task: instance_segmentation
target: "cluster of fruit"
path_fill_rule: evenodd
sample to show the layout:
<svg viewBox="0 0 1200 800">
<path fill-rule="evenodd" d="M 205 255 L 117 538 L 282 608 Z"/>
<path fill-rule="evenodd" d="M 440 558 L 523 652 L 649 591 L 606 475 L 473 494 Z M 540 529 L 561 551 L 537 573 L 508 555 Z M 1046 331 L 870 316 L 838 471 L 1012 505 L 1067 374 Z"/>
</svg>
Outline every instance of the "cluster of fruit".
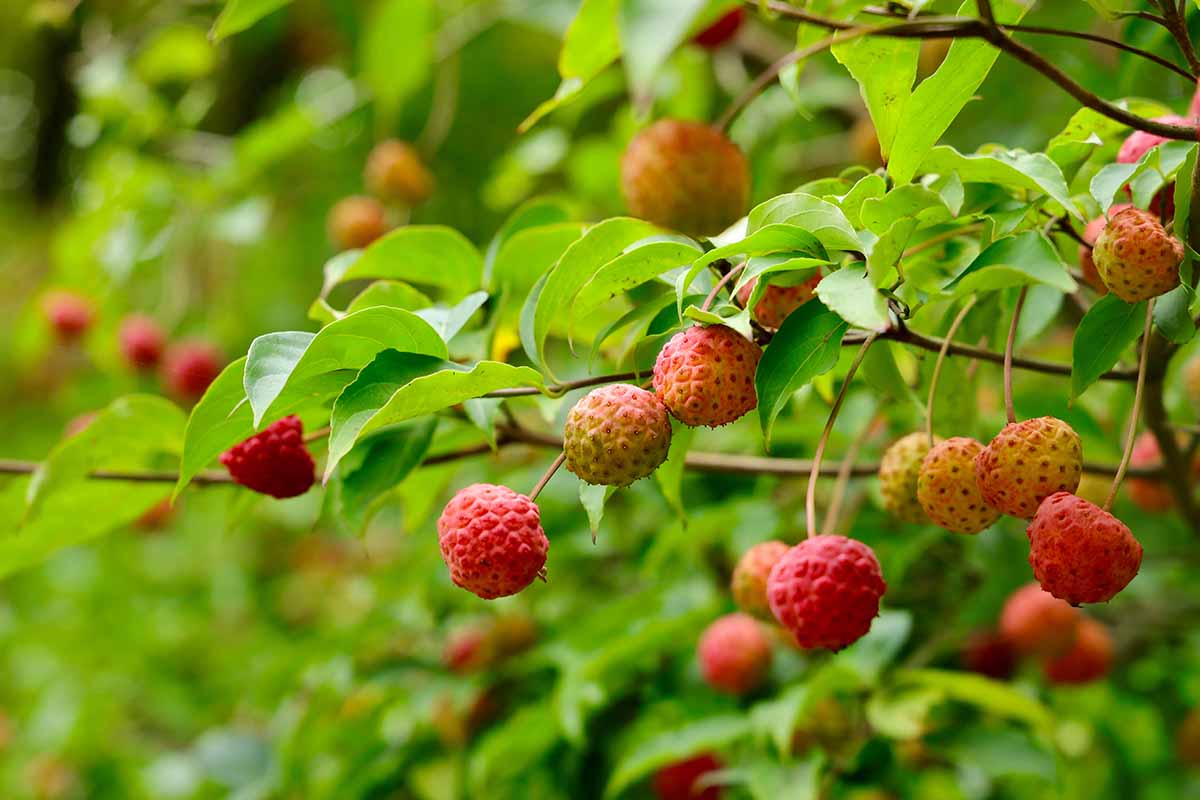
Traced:
<svg viewBox="0 0 1200 800">
<path fill-rule="evenodd" d="M 408 210 L 424 201 L 433 193 L 434 179 L 414 147 L 400 140 L 390 139 L 378 143 L 369 154 L 364 169 L 364 182 L 371 195 L 355 195 L 343 198 L 330 209 L 327 220 L 327 231 L 332 242 L 340 250 L 363 249 L 391 229 L 388 205 Z"/>
</svg>

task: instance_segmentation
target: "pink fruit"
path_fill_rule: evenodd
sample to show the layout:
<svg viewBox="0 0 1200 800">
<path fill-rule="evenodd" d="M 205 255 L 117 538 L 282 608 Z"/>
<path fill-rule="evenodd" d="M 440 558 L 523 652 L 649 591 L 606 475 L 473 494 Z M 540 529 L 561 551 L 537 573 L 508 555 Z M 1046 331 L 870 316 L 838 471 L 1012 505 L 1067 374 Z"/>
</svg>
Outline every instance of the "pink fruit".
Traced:
<svg viewBox="0 0 1200 800">
<path fill-rule="evenodd" d="M 653 385 L 655 391 L 672 415 L 687 425 L 717 427 L 734 421 L 756 407 L 755 374 L 762 352 L 759 346 L 731 328 L 723 325 L 702 326 L 695 325 L 675 335 L 661 350 L 654 366 Z"/>
<path fill-rule="evenodd" d="M 445 507 L 437 524 L 442 554 L 454 583 L 484 599 L 493 599 L 517 593 L 527 587 L 544 569 L 549 543 L 541 526 L 539 508 L 529 498 L 505 487 L 488 484 L 474 484 L 459 491 Z"/>
<path fill-rule="evenodd" d="M 1144 550 L 1127 527 L 1107 511 L 1070 493 L 1058 492 L 1044 501 L 1027 529 L 1030 546 L 1029 560 L 1036 578 L 1045 590 L 1073 605 L 1104 602 L 1116 595 L 1137 575 Z"/>
</svg>

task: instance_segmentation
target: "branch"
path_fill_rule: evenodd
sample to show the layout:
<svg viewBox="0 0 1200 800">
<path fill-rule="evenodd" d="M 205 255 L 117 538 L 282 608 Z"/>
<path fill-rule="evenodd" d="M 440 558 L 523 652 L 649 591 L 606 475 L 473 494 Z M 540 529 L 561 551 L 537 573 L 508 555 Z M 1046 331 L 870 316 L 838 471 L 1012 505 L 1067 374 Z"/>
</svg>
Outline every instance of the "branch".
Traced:
<svg viewBox="0 0 1200 800">
<path fill-rule="evenodd" d="M 1194 73 L 1200 71 L 1200 59 L 1190 38 L 1185 17 L 1171 0 L 1167 0 L 1160 5 L 1163 12 L 1164 25 L 1175 40 L 1182 54 Z"/>
<path fill-rule="evenodd" d="M 626 372 L 616 374 L 596 376 L 554 384 L 547 386 L 545 392 L 555 396 L 561 395 L 573 390 L 605 384 L 637 380 L 641 374 L 637 372 Z M 518 387 L 507 389 L 501 389 L 482 396 L 485 398 L 508 398 L 543 394 L 542 390 L 532 387 Z"/>
</svg>

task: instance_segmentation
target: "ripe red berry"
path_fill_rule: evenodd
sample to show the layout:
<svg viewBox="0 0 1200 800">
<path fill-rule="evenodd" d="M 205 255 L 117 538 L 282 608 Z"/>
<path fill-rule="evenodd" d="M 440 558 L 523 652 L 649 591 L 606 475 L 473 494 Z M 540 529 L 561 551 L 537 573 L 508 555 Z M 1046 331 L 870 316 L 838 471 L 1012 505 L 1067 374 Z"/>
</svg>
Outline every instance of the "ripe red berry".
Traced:
<svg viewBox="0 0 1200 800">
<path fill-rule="evenodd" d="M 699 785 L 704 777 L 709 773 L 721 770 L 724 766 L 713 754 L 702 754 L 664 767 L 657 772 L 653 781 L 654 789 L 658 800 L 720 800 L 722 793 L 719 787 L 711 786 L 701 789 Z"/>
<path fill-rule="evenodd" d="M 698 644 L 698 656 L 701 673 L 706 683 L 716 690 L 734 695 L 745 694 L 759 687 L 765 678 L 771 662 L 771 643 L 760 623 L 746 614 L 736 613 L 726 615 L 716 620 L 703 633 Z"/>
<path fill-rule="evenodd" d="M 434 180 L 415 149 L 409 144 L 393 138 L 379 143 L 372 149 L 365 166 L 364 177 L 368 190 L 385 200 L 398 202 L 409 207 L 415 206 L 429 197 L 433 190 Z"/>
<path fill-rule="evenodd" d="M 867 634 L 878 612 L 880 599 L 886 590 L 878 560 L 871 548 L 861 542 L 836 535 L 821 535 L 806 539 L 791 549 L 777 562 L 768 579 L 768 597 L 775 619 L 792 634 L 801 648 L 842 649 Z"/>
<path fill-rule="evenodd" d="M 437 524 L 442 554 L 454 583 L 484 599 L 493 599 L 517 593 L 525 588 L 539 575 L 545 564 L 549 543 L 542 528 L 538 506 L 527 497 L 502 486 L 487 484 L 474 484 L 459 491 L 445 507 Z"/>
<path fill-rule="evenodd" d="M 783 541 L 773 540 L 754 545 L 743 554 L 733 572 L 731 580 L 731 591 L 735 602 L 740 610 L 757 618 L 767 620 L 773 620 L 767 595 L 767 582 L 771 570 L 777 562 L 790 548 Z"/>
<path fill-rule="evenodd" d="M 95 319 L 95 311 L 89 299 L 77 293 L 65 291 L 55 291 L 47 294 L 42 301 L 42 309 L 58 340 L 65 343 L 75 341 L 82 337 L 92 325 Z"/>
<path fill-rule="evenodd" d="M 710 25 L 702 30 L 693 37 L 693 42 L 706 49 L 713 50 L 719 48 L 733 39 L 744 23 L 746 17 L 745 8 L 737 7 L 725 13 Z"/>
<path fill-rule="evenodd" d="M 756 407 L 757 400 L 754 378 L 762 352 L 759 346 L 728 326 L 720 325 L 705 326 L 695 325 L 677 334 L 660 351 L 653 370 L 653 388 L 672 415 L 688 426 L 717 427 L 734 421 Z"/>
<path fill-rule="evenodd" d="M 1045 590 L 1073 605 L 1107 601 L 1117 594 L 1137 575 L 1144 550 L 1127 527 L 1107 511 L 1073 494 L 1059 491 L 1044 501 L 1027 529 L 1030 546 L 1030 562 L 1035 576 Z"/>
<path fill-rule="evenodd" d="M 1055 684 L 1084 684 L 1099 680 L 1106 676 L 1111 666 L 1113 655 L 1113 642 L 1107 628 L 1098 621 L 1086 617 L 1081 620 L 1072 646 L 1062 655 L 1042 661 L 1043 671 L 1048 681 Z"/>
<path fill-rule="evenodd" d="M 168 348 L 160 365 L 160 377 L 168 393 L 181 401 L 195 401 L 202 397 L 208 387 L 221 371 L 222 355 L 216 347 L 206 342 L 198 341 L 178 343 Z"/>
<path fill-rule="evenodd" d="M 489 665 L 494 660 L 495 650 L 491 633 L 483 624 L 469 624 L 456 629 L 449 634 L 443 648 L 442 663 L 450 670 L 457 673 L 467 673 L 477 671 Z"/>
<path fill-rule="evenodd" d="M 1066 651 L 1074 640 L 1080 617 L 1079 612 L 1064 601 L 1052 596 L 1035 583 L 1030 583 L 1015 591 L 1007 600 L 1002 611 L 999 627 L 1001 633 L 1020 654 L 1028 655 L 1054 656 Z"/>
<path fill-rule="evenodd" d="M 166 336 L 156 321 L 146 315 L 134 314 L 126 317 L 121 323 L 118 334 L 122 354 L 128 363 L 136 369 L 143 370 L 151 369 L 157 366 L 161 360 L 166 343 Z"/>
<path fill-rule="evenodd" d="M 261 432 L 245 440 L 222 454 L 220 460 L 237 483 L 258 492 L 278 498 L 287 498 L 305 494 L 315 481 L 315 464 L 303 440 L 302 421 L 293 415 L 279 420 Z"/>
<path fill-rule="evenodd" d="M 788 286 L 771 284 L 767 286 L 753 310 L 754 319 L 765 328 L 778 329 L 789 315 L 815 296 L 816 288 L 823 276 L 819 272 L 802 283 Z M 758 280 L 757 278 L 742 286 L 737 295 L 738 301 L 744 306 L 749 302 Z"/>
<path fill-rule="evenodd" d="M 1067 423 L 1052 417 L 1041 417 L 1007 424 L 979 454 L 976 461 L 976 481 L 984 501 L 993 508 L 1008 515 L 1024 519 L 1032 519 L 1043 499 L 1058 491 L 1073 492 L 1078 486 L 1082 473 L 1082 452 L 1080 437 Z"/>
<path fill-rule="evenodd" d="M 695 237 L 711 236 L 722 232 L 747 213 L 750 193 L 750 172 L 748 163 L 741 150 L 718 129 L 702 123 L 673 120 L 661 120 L 640 132 L 630 143 L 621 161 L 621 184 L 626 203 L 632 214 L 655 224 Z"/>
<path fill-rule="evenodd" d="M 1012 676 L 1017 666 L 1017 654 L 1013 646 L 1006 637 L 995 631 L 978 631 L 967 640 L 961 655 L 963 665 L 969 670 L 997 680 L 1006 680 Z"/>
<path fill-rule="evenodd" d="M 331 241 L 340 250 L 364 248 L 385 234 L 388 229 L 385 209 L 375 198 L 361 196 L 350 196 L 342 199 L 331 208 L 327 220 L 327 230 Z"/>
</svg>

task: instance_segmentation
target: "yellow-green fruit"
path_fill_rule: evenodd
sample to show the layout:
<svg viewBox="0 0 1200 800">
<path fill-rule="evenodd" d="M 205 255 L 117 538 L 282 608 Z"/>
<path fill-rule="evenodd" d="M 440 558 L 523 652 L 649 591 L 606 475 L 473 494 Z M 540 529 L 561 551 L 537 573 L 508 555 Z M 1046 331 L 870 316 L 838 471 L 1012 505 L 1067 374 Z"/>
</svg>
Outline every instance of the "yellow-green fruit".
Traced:
<svg viewBox="0 0 1200 800">
<path fill-rule="evenodd" d="M 923 509 L 934 523 L 951 532 L 970 535 L 978 533 L 990 527 L 1001 514 L 986 503 L 976 483 L 975 466 L 976 460 L 983 447 L 978 441 L 965 437 L 954 437 L 938 444 L 926 454 L 918 476 L 917 497 Z"/>
<path fill-rule="evenodd" d="M 761 620 L 774 621 L 767 596 L 767 582 L 771 569 L 788 550 L 789 546 L 781 541 L 774 540 L 760 543 L 752 547 L 743 554 L 734 570 L 731 581 L 731 589 L 734 600 L 740 610 Z"/>
<path fill-rule="evenodd" d="M 570 412 L 564 430 L 564 450 L 567 468 L 587 483 L 623 487 L 649 475 L 667 459 L 671 438 L 671 425 L 666 406 L 653 393 L 628 384 L 613 384 L 592 391 L 578 402 Z"/>
<path fill-rule="evenodd" d="M 1104 284 L 1118 297 L 1128 303 L 1137 303 L 1169 292 L 1179 284 L 1179 269 L 1184 257 L 1183 243 L 1167 232 L 1155 214 L 1136 208 L 1128 208 L 1114 215 L 1096 241 L 1093 251 L 1093 259 Z"/>
<path fill-rule="evenodd" d="M 885 452 L 880 462 L 879 477 L 884 506 L 889 513 L 906 522 L 917 524 L 924 524 L 930 521 L 917 496 L 918 478 L 924 458 L 931 448 L 927 433 L 919 432 L 909 434 L 894 442 Z M 934 437 L 934 443 L 941 442 L 940 437 Z"/>
<path fill-rule="evenodd" d="M 1043 499 L 1058 492 L 1075 492 L 1082 476 L 1082 450 L 1079 435 L 1064 421 L 1048 416 L 1007 424 L 980 454 L 976 463 L 976 479 L 984 500 L 993 508 L 1005 514 L 1023 519 L 1032 519 Z"/>
</svg>

